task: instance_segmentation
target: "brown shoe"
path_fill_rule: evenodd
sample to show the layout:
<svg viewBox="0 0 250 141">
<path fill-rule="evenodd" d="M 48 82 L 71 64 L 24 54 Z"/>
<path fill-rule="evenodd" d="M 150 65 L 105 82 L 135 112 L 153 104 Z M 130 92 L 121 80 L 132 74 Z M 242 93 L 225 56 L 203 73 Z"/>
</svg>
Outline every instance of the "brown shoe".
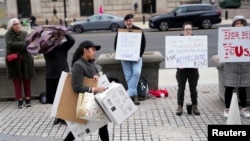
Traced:
<svg viewBox="0 0 250 141">
<path fill-rule="evenodd" d="M 197 107 L 197 105 L 193 105 L 192 110 L 193 114 L 196 115 L 200 115 L 200 113 Z"/>
<path fill-rule="evenodd" d="M 138 96 L 134 96 L 133 99 L 135 105 L 140 105 L 140 102 Z"/>
<path fill-rule="evenodd" d="M 183 107 L 180 105 L 179 104 L 177 110 L 176 115 L 180 115 L 178 116 L 182 115 L 183 111 Z"/>
</svg>

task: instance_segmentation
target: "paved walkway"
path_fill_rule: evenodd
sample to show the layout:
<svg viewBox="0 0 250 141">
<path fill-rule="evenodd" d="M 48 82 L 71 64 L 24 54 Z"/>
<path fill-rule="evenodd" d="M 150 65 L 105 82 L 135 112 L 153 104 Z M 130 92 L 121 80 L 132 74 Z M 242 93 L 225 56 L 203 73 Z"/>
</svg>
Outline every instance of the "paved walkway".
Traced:
<svg viewBox="0 0 250 141">
<path fill-rule="evenodd" d="M 168 89 L 169 96 L 164 98 L 158 98 L 150 97 L 144 101 L 141 101 L 138 111 L 127 120 L 119 126 L 112 123 L 108 124 L 110 139 L 112 141 L 171 141 L 207 141 L 207 126 L 210 124 L 225 124 L 226 120 L 223 116 L 224 104 L 218 95 L 218 73 L 216 68 L 209 68 L 205 69 L 200 69 L 200 76 L 198 90 L 199 97 L 198 98 L 198 107 L 202 115 L 198 116 L 188 115 L 185 108 L 183 116 L 176 116 L 175 114 L 177 106 L 176 101 L 177 85 L 175 78 L 175 69 L 163 69 L 159 70 L 159 87 Z M 69 129 L 64 125 L 58 125 L 52 126 L 53 118 L 49 116 L 51 108 L 51 105 L 47 104 L 40 104 L 38 100 L 33 100 L 30 108 L 17 109 L 17 101 L 4 101 L 0 102 L 0 141 L 62 141 L 69 131 Z M 96 131 L 90 136 L 86 137 L 85 141 L 100 141 L 100 140 Z M 184 103 L 188 103 L 190 101 L 189 92 L 187 87 L 185 99 Z M 241 116 L 242 124 L 246 125 L 250 125 L 250 120 L 242 118 Z"/>
</svg>

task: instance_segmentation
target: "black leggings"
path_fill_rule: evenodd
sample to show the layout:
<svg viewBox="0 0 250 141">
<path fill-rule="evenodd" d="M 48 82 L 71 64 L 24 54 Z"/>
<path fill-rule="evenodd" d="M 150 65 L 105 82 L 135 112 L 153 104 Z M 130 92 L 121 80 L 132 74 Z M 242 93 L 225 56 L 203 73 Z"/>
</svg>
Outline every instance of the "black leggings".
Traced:
<svg viewBox="0 0 250 141">
<path fill-rule="evenodd" d="M 234 88 L 235 87 L 225 87 L 225 104 L 226 108 L 229 108 L 230 106 L 231 101 Z M 246 107 L 246 88 L 244 87 L 239 87 L 238 90 L 238 94 L 240 101 L 240 106 L 242 107 Z"/>
<path fill-rule="evenodd" d="M 99 135 L 102 141 L 109 141 L 109 135 L 107 125 L 105 125 L 99 129 Z M 63 140 L 66 141 L 74 141 L 75 137 L 73 136 L 72 132 L 69 132 L 65 139 Z"/>
</svg>

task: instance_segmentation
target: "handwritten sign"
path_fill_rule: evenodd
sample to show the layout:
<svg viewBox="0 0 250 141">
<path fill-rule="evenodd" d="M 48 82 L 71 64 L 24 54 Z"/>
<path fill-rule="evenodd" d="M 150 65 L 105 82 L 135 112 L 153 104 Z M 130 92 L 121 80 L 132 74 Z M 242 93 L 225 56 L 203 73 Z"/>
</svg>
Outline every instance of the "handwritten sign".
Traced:
<svg viewBox="0 0 250 141">
<path fill-rule="evenodd" d="M 137 61 L 140 57 L 140 49 L 141 45 L 142 31 L 140 30 L 131 30 L 131 32 L 126 29 L 119 29 L 118 33 L 116 49 L 115 59 L 118 60 L 122 60 Z"/>
<path fill-rule="evenodd" d="M 222 62 L 249 62 L 250 60 L 250 27 L 248 26 L 246 27 L 220 27 L 218 30 L 219 35 L 218 36 L 218 51 L 219 61 Z"/>
<path fill-rule="evenodd" d="M 207 47 L 207 36 L 166 36 L 165 39 L 165 68 L 199 68 L 206 67 L 208 66 Z"/>
</svg>

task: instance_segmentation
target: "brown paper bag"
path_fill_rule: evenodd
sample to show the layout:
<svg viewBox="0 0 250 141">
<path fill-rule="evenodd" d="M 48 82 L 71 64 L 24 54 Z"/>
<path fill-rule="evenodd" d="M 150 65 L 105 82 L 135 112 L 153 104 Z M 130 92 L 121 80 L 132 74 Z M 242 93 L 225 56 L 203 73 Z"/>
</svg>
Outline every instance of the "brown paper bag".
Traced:
<svg viewBox="0 0 250 141">
<path fill-rule="evenodd" d="M 94 94 L 92 93 L 84 92 L 86 93 L 79 93 L 77 105 L 76 112 L 76 117 L 83 119 L 95 121 L 107 121 L 108 119 L 105 114 L 96 101 L 95 98 Z"/>
<path fill-rule="evenodd" d="M 60 118 L 66 120 L 72 121 L 80 123 L 87 123 L 87 120 L 81 119 L 76 117 L 76 110 L 78 98 L 78 94 L 74 92 L 71 84 L 71 80 L 72 78 L 71 73 L 62 72 L 62 74 L 59 82 L 56 95 L 57 98 L 58 96 L 58 104 L 57 106 L 55 102 L 53 103 L 53 107 L 55 103 L 56 111 L 55 113 L 55 117 Z M 95 86 L 97 85 L 97 81 L 93 80 L 95 79 L 84 78 L 83 83 L 84 85 L 91 86 Z M 61 79 L 64 75 L 65 79 Z M 60 82 L 60 81 L 64 81 L 62 82 Z M 53 108 L 52 111 L 53 113 Z M 66 74 L 66 78 L 65 76 Z M 63 89 L 60 89 L 61 88 Z"/>
</svg>

